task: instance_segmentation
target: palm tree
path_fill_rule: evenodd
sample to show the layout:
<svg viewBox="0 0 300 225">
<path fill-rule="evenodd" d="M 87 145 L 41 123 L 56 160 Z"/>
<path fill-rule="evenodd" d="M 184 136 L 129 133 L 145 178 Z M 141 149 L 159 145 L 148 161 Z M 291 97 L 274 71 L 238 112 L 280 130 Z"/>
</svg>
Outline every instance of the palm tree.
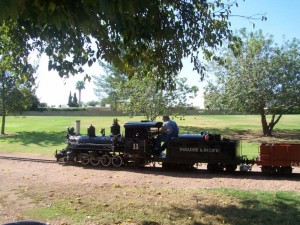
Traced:
<svg viewBox="0 0 300 225">
<path fill-rule="evenodd" d="M 85 85 L 84 81 L 77 81 L 76 86 L 76 88 L 79 92 L 79 105 L 81 105 L 81 90 L 84 89 L 85 89 Z"/>
</svg>

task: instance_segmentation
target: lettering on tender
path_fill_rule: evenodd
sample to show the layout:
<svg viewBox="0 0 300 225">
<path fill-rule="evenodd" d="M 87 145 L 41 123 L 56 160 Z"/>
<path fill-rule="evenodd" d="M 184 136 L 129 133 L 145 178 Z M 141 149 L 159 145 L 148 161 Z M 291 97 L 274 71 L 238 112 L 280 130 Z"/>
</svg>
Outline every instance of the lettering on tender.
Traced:
<svg viewBox="0 0 300 225">
<path fill-rule="evenodd" d="M 212 152 L 220 153 L 220 148 L 194 148 L 183 147 L 179 148 L 179 151 L 182 152 L 201 152 L 206 153 L 204 152 L 214 153 Z"/>
<path fill-rule="evenodd" d="M 179 151 L 184 152 L 199 152 L 199 148 L 179 148 Z"/>
</svg>

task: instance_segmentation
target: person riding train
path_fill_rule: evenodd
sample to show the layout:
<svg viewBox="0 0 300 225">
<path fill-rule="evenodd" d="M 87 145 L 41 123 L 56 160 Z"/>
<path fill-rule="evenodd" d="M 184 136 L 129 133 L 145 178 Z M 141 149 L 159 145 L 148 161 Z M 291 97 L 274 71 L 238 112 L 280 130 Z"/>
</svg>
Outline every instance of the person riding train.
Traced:
<svg viewBox="0 0 300 225">
<path fill-rule="evenodd" d="M 157 137 L 156 142 L 155 154 L 161 156 L 163 151 L 166 149 L 168 143 L 172 137 L 178 137 L 179 131 L 179 129 L 176 122 L 170 119 L 168 115 L 164 115 L 162 119 L 164 123 L 160 131 L 160 133 Z M 162 146 L 161 143 L 161 142 L 164 142 Z"/>
</svg>

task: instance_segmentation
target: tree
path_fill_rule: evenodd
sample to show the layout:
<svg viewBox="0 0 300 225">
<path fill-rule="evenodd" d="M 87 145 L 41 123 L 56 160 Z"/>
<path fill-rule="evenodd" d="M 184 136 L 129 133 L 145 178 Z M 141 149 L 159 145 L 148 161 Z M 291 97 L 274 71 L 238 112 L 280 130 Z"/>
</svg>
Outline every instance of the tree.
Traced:
<svg viewBox="0 0 300 225">
<path fill-rule="evenodd" d="M 49 56 L 49 70 L 56 69 L 60 75 L 67 77 L 71 74 L 83 73 L 83 65 L 91 65 L 100 59 L 116 66 L 130 78 L 136 75 L 142 76 L 153 75 L 150 71 L 155 68 L 158 72 L 157 80 L 161 88 L 164 88 L 173 82 L 174 74 L 178 74 L 182 67 L 182 59 L 189 57 L 195 68 L 202 76 L 204 68 L 200 58 L 202 56 L 201 52 L 208 58 L 212 58 L 215 48 L 227 42 L 234 50 L 234 43 L 239 40 L 233 36 L 228 20 L 232 8 L 238 5 L 236 0 L 224 3 L 220 0 L 211 1 L 201 0 L 174 1 L 152 0 L 135 0 L 117 1 L 97 0 L 93 1 L 87 0 L 78 1 L 34 0 L 26 1 L 0 1 L 0 19 L 4 20 L 10 18 L 17 22 L 20 31 L 36 40 L 35 47 Z"/>
<path fill-rule="evenodd" d="M 73 98 L 71 92 L 72 91 L 70 91 L 68 99 L 68 104 L 66 104 L 70 107 L 74 106 L 73 105 Z"/>
<path fill-rule="evenodd" d="M 120 99 L 120 103 L 119 105 L 122 110 L 130 115 L 133 115 L 137 113 L 141 113 L 143 115 L 149 120 L 154 121 L 158 115 L 163 115 L 170 114 L 175 111 L 180 114 L 185 114 L 186 108 L 190 105 L 187 100 L 195 97 L 199 89 L 195 86 L 190 87 L 186 83 L 187 78 L 178 78 L 174 79 L 175 87 L 173 90 L 162 90 L 157 88 L 157 84 L 156 80 L 150 77 L 145 77 L 141 79 L 137 77 L 134 77 L 125 83 L 120 85 L 118 89 L 118 95 Z"/>
<path fill-rule="evenodd" d="M 87 101 L 86 105 L 89 106 L 95 107 L 96 106 L 99 104 L 99 101 L 93 100 L 88 102 Z"/>
<path fill-rule="evenodd" d="M 46 102 L 43 102 L 39 103 L 38 107 L 43 108 L 48 108 L 49 107 L 47 103 Z"/>
<path fill-rule="evenodd" d="M 34 85 L 34 79 L 33 75 L 35 72 L 37 67 L 33 66 L 28 62 L 28 58 L 31 52 L 31 45 L 27 45 L 28 41 L 28 37 L 20 30 L 16 23 L 10 20 L 0 21 L 0 84 L 1 100 L 2 104 L 1 107 L 2 123 L 1 128 L 1 134 L 5 134 L 5 119 L 8 112 L 13 112 L 25 110 L 30 104 L 27 97 L 31 95 L 31 92 Z"/>
<path fill-rule="evenodd" d="M 35 89 L 32 88 L 30 82 L 25 82 L 21 85 L 16 86 L 16 83 L 13 81 L 14 77 L 13 75 L 7 75 L 6 80 L 6 85 L 7 85 L 5 90 L 6 92 L 6 112 L 10 114 L 10 115 L 15 114 L 22 114 L 24 111 L 33 109 L 35 106 L 35 110 L 37 107 L 37 102 L 38 100 L 35 94 Z"/>
<path fill-rule="evenodd" d="M 81 90 L 85 89 L 85 85 L 84 81 L 77 81 L 76 84 L 76 89 L 78 90 L 79 94 L 79 105 L 81 105 Z"/>
<path fill-rule="evenodd" d="M 30 81 L 20 83 L 16 82 L 15 77 L 12 73 L 6 72 L 1 75 L 0 81 L 1 87 L 0 86 L 1 100 L 1 104 L 0 109 L 2 117 L 2 123 L 1 134 L 5 134 L 5 116 L 8 114 L 20 114 L 24 111 L 33 109 L 35 106 L 37 109 L 38 102 L 39 102 L 35 94 L 35 90 L 32 86 Z"/>
<path fill-rule="evenodd" d="M 275 125 L 279 122 L 283 114 L 292 108 L 300 105 L 300 44 L 299 40 L 286 41 L 280 46 L 274 45 L 272 36 L 268 35 L 265 37 L 261 31 L 247 34 L 246 30 L 242 30 L 240 34 L 243 41 L 242 50 L 242 54 L 235 58 L 230 50 L 222 51 L 224 64 L 216 67 L 212 67 L 216 70 L 217 83 L 210 82 L 206 89 L 205 98 L 205 104 L 207 108 L 214 109 L 236 110 L 247 113 L 259 113 L 261 117 L 262 130 L 264 135 L 271 136 Z M 269 123 L 267 121 L 269 113 L 271 116 Z"/>
<path fill-rule="evenodd" d="M 111 99 L 108 97 L 104 97 L 106 98 L 102 98 L 99 103 L 101 107 L 106 107 L 107 105 L 112 106 L 110 105 Z M 115 109 L 111 107 L 113 110 Z"/>
<path fill-rule="evenodd" d="M 74 93 L 72 105 L 74 106 L 72 107 L 78 107 L 79 106 L 78 101 L 76 94 L 77 93 Z"/>
<path fill-rule="evenodd" d="M 30 108 L 27 109 L 30 111 L 37 111 L 39 110 L 39 106 L 40 106 L 44 105 L 42 103 L 41 104 L 39 99 L 36 95 L 35 90 L 31 90 L 30 94 L 29 96 L 31 100 L 30 100 L 32 103 Z"/>
<path fill-rule="evenodd" d="M 71 90 L 68 98 L 68 106 L 71 107 L 78 107 L 79 106 L 78 101 L 76 94 L 75 92 L 73 96 L 72 95 Z"/>
<path fill-rule="evenodd" d="M 114 66 L 100 62 L 100 64 L 104 71 L 104 73 L 99 76 L 93 76 L 93 82 L 96 88 L 94 90 L 95 95 L 101 99 L 102 106 L 106 106 L 104 105 L 108 104 L 111 106 L 112 110 L 117 110 L 119 101 L 118 98 L 117 94 L 117 90 L 120 85 L 120 83 L 124 83 L 128 80 L 125 74 L 123 73 Z"/>
<path fill-rule="evenodd" d="M 106 65 L 105 69 L 108 73 L 105 75 L 100 76 L 100 78 L 94 77 L 98 85 L 96 89 L 97 93 L 105 93 L 109 95 L 106 99 L 112 100 L 109 103 L 114 105 L 117 109 L 121 110 L 130 115 L 139 114 L 143 114 L 148 119 L 152 121 L 158 116 L 164 114 L 169 114 L 171 110 L 175 109 L 184 113 L 184 111 L 188 105 L 188 99 L 195 97 L 198 90 L 198 88 L 194 86 L 191 87 L 186 84 L 186 78 L 176 78 L 175 81 L 176 88 L 171 90 L 162 90 L 157 87 L 157 81 L 151 77 L 147 77 L 141 78 L 137 76 L 127 80 L 122 73 L 112 66 Z"/>
</svg>

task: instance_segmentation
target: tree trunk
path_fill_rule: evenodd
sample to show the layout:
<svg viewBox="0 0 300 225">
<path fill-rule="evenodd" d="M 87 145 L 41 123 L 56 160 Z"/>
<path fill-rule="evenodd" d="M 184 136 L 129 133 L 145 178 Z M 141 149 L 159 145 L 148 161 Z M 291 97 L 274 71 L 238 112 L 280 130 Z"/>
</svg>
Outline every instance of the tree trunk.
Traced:
<svg viewBox="0 0 300 225">
<path fill-rule="evenodd" d="M 284 111 L 282 111 L 278 116 L 276 120 L 275 118 L 276 114 L 272 114 L 272 117 L 270 122 L 269 123 L 269 124 L 267 123 L 266 114 L 264 109 L 261 109 L 260 112 L 261 118 L 261 122 L 263 131 L 263 135 L 266 136 L 272 136 L 272 133 L 275 126 L 278 123 L 282 116 Z"/>
<path fill-rule="evenodd" d="M 267 122 L 266 113 L 264 108 L 262 108 L 259 110 L 261 117 L 261 121 L 263 133 L 264 136 L 272 136 L 272 131 L 274 126 L 273 125 L 270 131 L 270 127 Z"/>
<path fill-rule="evenodd" d="M 4 135 L 5 133 L 5 113 L 3 109 L 2 111 L 2 120 L 1 131 L 1 135 Z"/>
<path fill-rule="evenodd" d="M 6 107 L 5 90 L 5 72 L 2 72 L 1 76 L 2 88 L 2 96 L 1 94 L 2 102 L 2 120 L 1 131 L 1 135 L 4 135 L 5 133 L 5 123 L 6 111 Z"/>
<path fill-rule="evenodd" d="M 268 133 L 269 135 L 268 129 L 269 131 L 268 126 L 265 113 L 260 113 L 261 117 L 261 121 L 263 133 L 264 136 L 269 136 Z"/>
<path fill-rule="evenodd" d="M 81 89 L 78 89 L 79 93 L 79 105 L 81 105 Z"/>
<path fill-rule="evenodd" d="M 284 112 L 284 109 L 278 116 L 276 120 L 275 118 L 276 114 L 274 114 L 273 113 L 272 118 L 268 126 L 269 132 L 270 135 L 268 136 L 272 136 L 272 133 L 275 126 L 279 121 L 281 118 Z"/>
</svg>

